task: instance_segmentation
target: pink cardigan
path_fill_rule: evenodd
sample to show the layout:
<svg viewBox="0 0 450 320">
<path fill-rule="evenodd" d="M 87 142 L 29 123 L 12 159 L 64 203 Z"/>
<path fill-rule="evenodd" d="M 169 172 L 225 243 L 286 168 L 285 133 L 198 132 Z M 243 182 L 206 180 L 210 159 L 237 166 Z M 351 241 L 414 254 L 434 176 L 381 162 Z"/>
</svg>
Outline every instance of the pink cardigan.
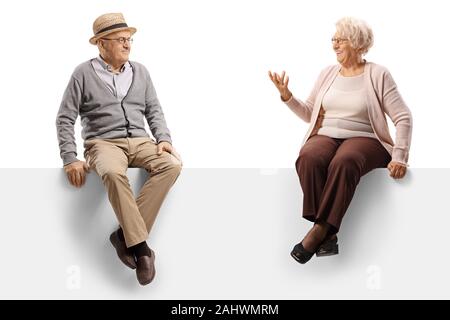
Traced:
<svg viewBox="0 0 450 320">
<path fill-rule="evenodd" d="M 392 160 L 407 165 L 412 133 L 412 116 L 410 111 L 404 102 L 391 75 L 385 67 L 370 62 L 365 63 L 364 79 L 367 97 L 368 112 L 371 125 L 376 136 L 392 157 Z M 303 145 L 310 136 L 315 128 L 324 95 L 327 91 L 340 70 L 340 65 L 334 65 L 326 68 L 320 74 L 308 99 L 304 102 L 292 96 L 289 100 L 285 102 L 292 111 L 298 116 L 305 121 L 311 123 L 303 142 Z M 389 116 L 395 126 L 396 130 L 395 144 L 390 135 L 385 113 Z"/>
</svg>

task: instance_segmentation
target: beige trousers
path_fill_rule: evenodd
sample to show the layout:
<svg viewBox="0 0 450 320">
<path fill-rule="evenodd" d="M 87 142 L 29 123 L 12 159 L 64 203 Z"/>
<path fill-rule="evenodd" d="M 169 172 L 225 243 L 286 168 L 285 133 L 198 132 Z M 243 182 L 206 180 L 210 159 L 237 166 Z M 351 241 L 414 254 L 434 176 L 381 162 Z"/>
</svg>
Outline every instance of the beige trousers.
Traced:
<svg viewBox="0 0 450 320">
<path fill-rule="evenodd" d="M 100 176 L 107 191 L 109 199 L 123 232 L 127 247 L 137 244 L 146 240 L 165 197 L 181 172 L 181 162 L 167 151 L 158 157 L 157 152 L 157 146 L 154 141 L 147 137 L 140 138 L 98 139 L 91 139 L 84 142 L 85 151 L 84 153 L 87 164 Z M 144 168 L 149 174 L 148 178 L 136 199 L 132 192 L 126 173 L 128 167 Z"/>
</svg>

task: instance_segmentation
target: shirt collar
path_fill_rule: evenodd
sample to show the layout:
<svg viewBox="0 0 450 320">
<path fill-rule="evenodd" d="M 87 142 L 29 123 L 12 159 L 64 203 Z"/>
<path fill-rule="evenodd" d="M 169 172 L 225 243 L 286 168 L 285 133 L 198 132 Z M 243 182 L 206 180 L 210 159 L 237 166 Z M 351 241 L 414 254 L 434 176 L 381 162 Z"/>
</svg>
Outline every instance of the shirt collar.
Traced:
<svg viewBox="0 0 450 320">
<path fill-rule="evenodd" d="M 96 59 L 105 70 L 109 72 L 112 72 L 112 67 L 104 61 L 104 59 L 99 55 Z M 124 72 L 127 69 L 131 66 L 128 60 L 121 68 L 120 71 L 120 73 Z"/>
</svg>

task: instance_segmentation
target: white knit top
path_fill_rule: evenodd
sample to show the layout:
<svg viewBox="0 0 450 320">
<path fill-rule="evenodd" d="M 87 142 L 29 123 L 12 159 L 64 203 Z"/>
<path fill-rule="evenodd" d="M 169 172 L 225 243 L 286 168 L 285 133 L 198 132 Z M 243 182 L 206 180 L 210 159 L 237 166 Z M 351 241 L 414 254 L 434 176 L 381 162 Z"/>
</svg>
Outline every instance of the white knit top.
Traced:
<svg viewBox="0 0 450 320">
<path fill-rule="evenodd" d="M 325 111 L 322 127 L 318 130 L 318 134 L 336 138 L 367 137 L 376 138 L 371 125 L 369 118 L 364 85 L 364 73 L 358 76 L 346 77 L 339 74 L 335 79 L 329 89 L 324 96 L 322 102 L 322 106 Z"/>
</svg>

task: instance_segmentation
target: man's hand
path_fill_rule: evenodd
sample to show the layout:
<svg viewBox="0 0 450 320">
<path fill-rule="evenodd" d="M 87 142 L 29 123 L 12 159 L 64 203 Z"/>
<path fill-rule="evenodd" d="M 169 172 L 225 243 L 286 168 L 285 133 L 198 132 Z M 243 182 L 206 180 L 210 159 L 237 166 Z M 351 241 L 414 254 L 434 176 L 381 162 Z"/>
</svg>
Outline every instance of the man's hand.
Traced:
<svg viewBox="0 0 450 320">
<path fill-rule="evenodd" d="M 394 178 L 395 179 L 399 179 L 404 177 L 406 173 L 407 167 L 406 165 L 393 161 L 391 161 L 388 165 L 387 167 L 390 172 L 390 176 Z"/>
<path fill-rule="evenodd" d="M 79 188 L 80 187 L 85 184 L 86 177 L 86 173 L 89 172 L 89 167 L 86 162 L 82 161 L 77 161 L 64 166 L 64 169 L 67 175 L 69 182 L 74 186 Z"/>
<path fill-rule="evenodd" d="M 157 146 L 157 154 L 160 155 L 165 151 L 171 154 L 181 162 L 182 162 L 180 155 L 176 152 L 175 148 L 168 142 L 166 141 L 161 141 Z"/>
</svg>

